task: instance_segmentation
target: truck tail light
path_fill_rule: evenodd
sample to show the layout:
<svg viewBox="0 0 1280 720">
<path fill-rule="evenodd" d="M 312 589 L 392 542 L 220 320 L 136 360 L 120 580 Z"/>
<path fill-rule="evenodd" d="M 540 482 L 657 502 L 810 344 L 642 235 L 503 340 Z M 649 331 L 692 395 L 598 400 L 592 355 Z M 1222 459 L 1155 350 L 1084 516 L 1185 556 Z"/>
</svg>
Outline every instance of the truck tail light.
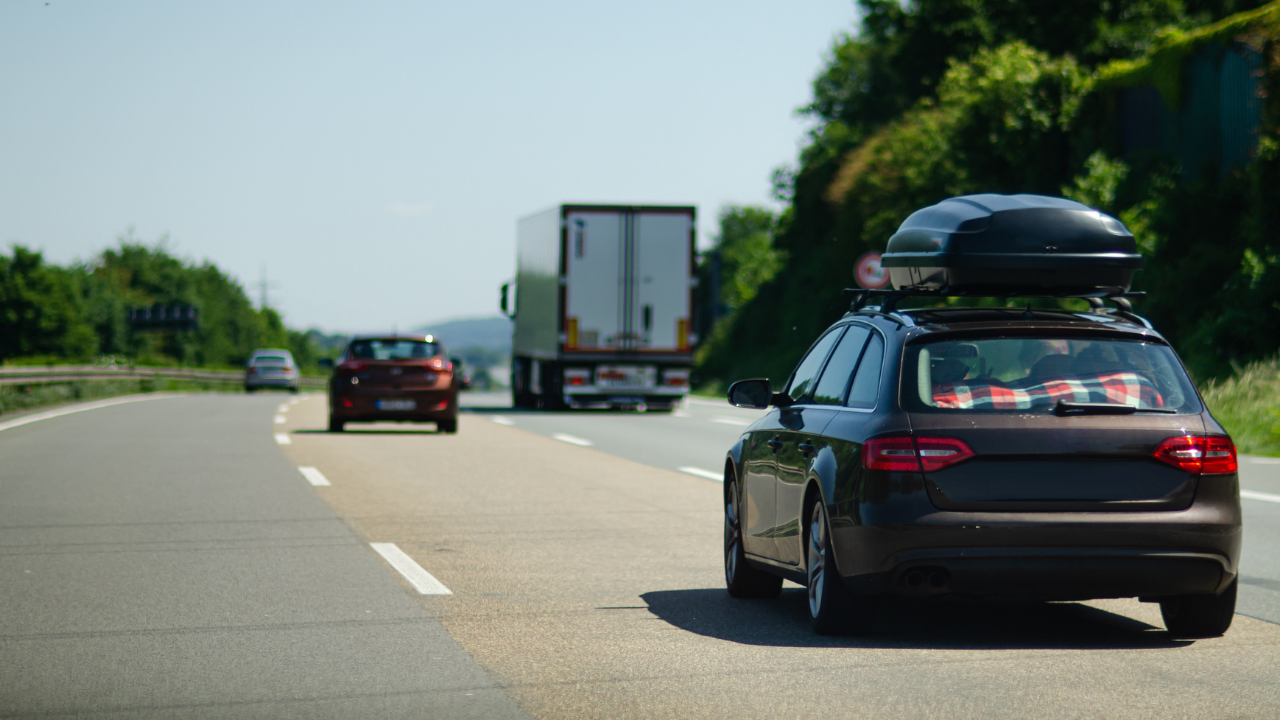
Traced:
<svg viewBox="0 0 1280 720">
<path fill-rule="evenodd" d="M 669 369 L 664 371 L 663 376 L 663 381 L 665 385 L 675 387 L 685 387 L 689 385 L 690 370 L 686 369 Z"/>
<path fill-rule="evenodd" d="M 867 469 L 903 472 L 932 472 L 957 464 L 976 455 L 967 444 L 957 438 L 939 437 L 917 437 L 904 435 L 868 439 L 863 448 L 863 467 Z"/>
<path fill-rule="evenodd" d="M 1153 455 L 1156 459 L 1193 474 L 1225 474 L 1237 472 L 1238 464 L 1236 449 L 1231 439 L 1225 436 L 1178 436 L 1169 438 L 1160 443 Z"/>
<path fill-rule="evenodd" d="M 564 371 L 564 381 L 566 386 L 585 386 L 591 384 L 591 370 L 586 368 L 566 368 Z"/>
</svg>

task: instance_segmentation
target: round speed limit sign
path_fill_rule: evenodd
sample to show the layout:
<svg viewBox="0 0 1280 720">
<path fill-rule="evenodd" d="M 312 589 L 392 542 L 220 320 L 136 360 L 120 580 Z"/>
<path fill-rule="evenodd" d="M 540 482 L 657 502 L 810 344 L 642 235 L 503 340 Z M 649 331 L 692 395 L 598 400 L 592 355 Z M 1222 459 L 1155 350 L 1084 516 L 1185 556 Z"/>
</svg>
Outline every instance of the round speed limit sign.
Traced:
<svg viewBox="0 0 1280 720">
<path fill-rule="evenodd" d="M 864 289 L 882 289 L 889 284 L 888 274 L 881 265 L 881 253 L 871 252 L 863 255 L 856 262 L 854 273 L 857 284 Z"/>
</svg>

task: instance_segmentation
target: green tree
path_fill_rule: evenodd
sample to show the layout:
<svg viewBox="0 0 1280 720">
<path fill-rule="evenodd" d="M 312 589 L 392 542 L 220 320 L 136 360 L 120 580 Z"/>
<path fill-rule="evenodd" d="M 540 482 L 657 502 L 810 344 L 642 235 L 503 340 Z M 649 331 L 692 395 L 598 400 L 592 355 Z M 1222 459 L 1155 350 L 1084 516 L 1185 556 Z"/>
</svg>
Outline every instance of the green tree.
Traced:
<svg viewBox="0 0 1280 720">
<path fill-rule="evenodd" d="M 9 255 L 0 255 L 0 360 L 33 355 L 45 355 L 83 361 L 91 357 L 96 348 L 91 327 L 85 321 L 78 291 L 76 275 L 62 268 L 44 263 L 42 253 L 14 244 Z"/>
</svg>

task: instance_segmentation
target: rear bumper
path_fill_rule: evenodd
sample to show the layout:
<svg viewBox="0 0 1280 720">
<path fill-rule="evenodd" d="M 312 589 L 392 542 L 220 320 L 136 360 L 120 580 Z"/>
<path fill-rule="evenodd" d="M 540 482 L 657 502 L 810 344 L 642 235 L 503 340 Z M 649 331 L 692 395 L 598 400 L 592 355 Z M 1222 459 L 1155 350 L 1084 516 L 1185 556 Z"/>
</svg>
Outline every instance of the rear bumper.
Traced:
<svg viewBox="0 0 1280 720">
<path fill-rule="evenodd" d="M 884 575 L 846 579 L 851 585 L 866 592 L 884 591 L 911 596 L 951 593 L 969 596 L 1000 596 L 1060 600 L 1074 600 L 1120 597 L 1156 597 L 1187 594 L 1214 594 L 1221 591 L 1235 576 L 1227 557 L 1218 554 L 1175 551 L 1137 551 L 1125 548 L 1031 548 L 1025 549 L 955 548 L 943 550 L 925 550 L 902 553 L 899 564 Z"/>
<path fill-rule="evenodd" d="M 405 421 L 431 421 L 455 419 L 458 415 L 457 389 L 447 388 L 438 390 L 413 391 L 399 390 L 375 390 L 355 392 L 330 393 L 329 403 L 331 417 L 346 422 Z M 385 410 L 377 407 L 380 400 L 409 400 L 414 402 L 414 408 L 409 410 Z"/>
<path fill-rule="evenodd" d="M 1186 510 L 1147 512 L 960 512 L 936 510 L 922 491 L 890 496 L 884 503 L 861 503 L 853 517 L 832 512 L 832 543 L 840 573 L 855 591 L 924 594 L 948 592 L 972 595 L 1001 595 L 1062 599 L 1077 599 L 1211 593 L 1223 590 L 1236 576 L 1243 534 L 1236 476 L 1219 476 L 1200 482 L 1193 502 Z M 931 586 L 928 581 L 936 570 L 947 580 L 942 588 Z M 924 574 L 924 587 L 907 581 L 913 571 Z"/>
<path fill-rule="evenodd" d="M 266 378 L 254 376 L 245 378 L 245 387 L 296 387 L 299 383 L 299 377 L 276 377 Z"/>
<path fill-rule="evenodd" d="M 595 394 L 566 392 L 564 399 L 565 404 L 573 408 L 602 408 L 635 407 L 642 405 L 650 409 L 671 409 L 677 407 L 687 395 L 687 391 L 655 393 L 651 388 L 632 392 L 622 391 Z"/>
</svg>

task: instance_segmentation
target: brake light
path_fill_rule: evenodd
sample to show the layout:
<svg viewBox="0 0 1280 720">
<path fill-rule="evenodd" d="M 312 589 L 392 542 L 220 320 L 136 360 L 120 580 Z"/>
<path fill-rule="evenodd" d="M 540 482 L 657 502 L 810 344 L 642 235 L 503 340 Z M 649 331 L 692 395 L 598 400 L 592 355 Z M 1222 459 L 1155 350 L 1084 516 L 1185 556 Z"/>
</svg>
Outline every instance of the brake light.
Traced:
<svg viewBox="0 0 1280 720">
<path fill-rule="evenodd" d="M 863 467 L 867 469 L 907 472 L 933 472 L 969 459 L 976 455 L 967 444 L 957 438 L 898 436 L 869 439 L 863 446 Z"/>
<path fill-rule="evenodd" d="M 257 372 L 257 368 L 251 366 L 246 369 L 246 373 L 250 375 L 258 373 Z"/>
<path fill-rule="evenodd" d="M 963 441 L 954 438 L 936 437 L 917 437 L 916 442 L 921 462 L 924 472 L 936 471 L 961 462 L 974 456 L 974 452 Z"/>
<path fill-rule="evenodd" d="M 363 370 L 365 366 L 363 363 L 357 362 L 346 362 L 339 366 L 339 369 L 349 372 L 358 372 Z"/>
<path fill-rule="evenodd" d="M 346 408 L 353 408 L 353 403 L 351 399 L 346 397 L 342 397 L 341 400 L 342 405 Z"/>
<path fill-rule="evenodd" d="M 1224 474 L 1238 472 L 1238 462 L 1236 448 L 1230 438 L 1225 436 L 1179 436 L 1166 439 L 1159 445 L 1153 455 L 1156 459 L 1174 466 L 1193 474 Z"/>
<path fill-rule="evenodd" d="M 433 357 L 426 361 L 426 366 L 431 369 L 438 371 L 446 371 L 452 369 L 452 364 L 441 357 Z"/>
<path fill-rule="evenodd" d="M 863 448 L 863 467 L 867 469 L 906 472 L 920 472 L 920 467 L 914 444 L 910 436 L 875 438 L 866 441 Z"/>
</svg>

